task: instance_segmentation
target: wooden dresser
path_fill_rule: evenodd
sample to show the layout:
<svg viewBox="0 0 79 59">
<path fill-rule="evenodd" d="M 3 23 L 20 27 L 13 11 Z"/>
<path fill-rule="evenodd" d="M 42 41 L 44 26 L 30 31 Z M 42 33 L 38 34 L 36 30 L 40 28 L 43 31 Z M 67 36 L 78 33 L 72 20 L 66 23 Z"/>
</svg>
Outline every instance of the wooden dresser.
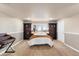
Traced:
<svg viewBox="0 0 79 59">
<path fill-rule="evenodd" d="M 23 27 L 24 25 L 24 32 L 23 36 L 24 34 L 24 39 L 28 39 L 27 40 L 31 37 L 32 33 L 31 35 L 31 23 L 24 23 Z"/>
<path fill-rule="evenodd" d="M 57 23 L 49 23 L 49 34 L 53 39 L 57 39 Z"/>
</svg>

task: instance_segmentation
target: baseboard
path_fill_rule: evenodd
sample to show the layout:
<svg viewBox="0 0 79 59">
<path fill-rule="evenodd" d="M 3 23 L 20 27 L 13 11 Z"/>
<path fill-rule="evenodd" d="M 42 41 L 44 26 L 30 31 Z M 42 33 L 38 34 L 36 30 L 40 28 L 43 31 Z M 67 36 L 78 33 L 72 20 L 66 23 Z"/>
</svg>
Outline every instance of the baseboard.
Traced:
<svg viewBox="0 0 79 59">
<path fill-rule="evenodd" d="M 21 40 L 19 41 L 10 47 L 13 47 L 17 45 L 24 40 Z M 4 52 L 5 54 L 5 50 L 1 52 L 0 54 L 1 56 Z"/>
<path fill-rule="evenodd" d="M 79 52 L 79 50 L 76 49 L 69 45 L 64 42 L 63 42 L 60 40 L 59 39 L 60 42 L 64 43 L 64 45 L 72 49 L 77 52 Z"/>
<path fill-rule="evenodd" d="M 79 50 L 76 49 L 69 45 L 65 43 L 64 43 L 66 46 L 72 49 L 77 52 L 79 52 Z"/>
<path fill-rule="evenodd" d="M 69 32 L 64 32 L 68 34 L 72 34 L 79 35 L 79 33 Z"/>
</svg>

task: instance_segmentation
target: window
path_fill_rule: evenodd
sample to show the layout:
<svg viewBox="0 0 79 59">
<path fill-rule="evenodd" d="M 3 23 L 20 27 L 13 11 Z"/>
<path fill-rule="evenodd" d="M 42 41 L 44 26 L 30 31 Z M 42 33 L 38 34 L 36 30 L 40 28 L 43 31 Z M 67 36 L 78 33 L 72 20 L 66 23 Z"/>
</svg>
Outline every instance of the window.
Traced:
<svg viewBox="0 0 79 59">
<path fill-rule="evenodd" d="M 34 24 L 33 27 L 36 26 L 35 29 L 35 31 L 48 31 L 48 24 Z"/>
</svg>

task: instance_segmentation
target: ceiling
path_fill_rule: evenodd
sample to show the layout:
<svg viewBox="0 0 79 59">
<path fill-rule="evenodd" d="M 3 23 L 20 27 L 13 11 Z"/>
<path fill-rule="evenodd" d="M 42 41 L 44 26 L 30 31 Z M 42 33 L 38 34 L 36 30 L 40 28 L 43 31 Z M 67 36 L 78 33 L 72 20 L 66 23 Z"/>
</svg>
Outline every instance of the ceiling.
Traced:
<svg viewBox="0 0 79 59">
<path fill-rule="evenodd" d="M 19 18 L 23 20 L 39 21 L 46 21 L 53 20 L 57 20 L 65 18 L 74 16 L 75 15 L 79 14 L 79 4 L 75 3 L 76 4 L 72 3 L 6 3 L 4 4 L 0 4 L 0 17 L 8 17 Z"/>
</svg>

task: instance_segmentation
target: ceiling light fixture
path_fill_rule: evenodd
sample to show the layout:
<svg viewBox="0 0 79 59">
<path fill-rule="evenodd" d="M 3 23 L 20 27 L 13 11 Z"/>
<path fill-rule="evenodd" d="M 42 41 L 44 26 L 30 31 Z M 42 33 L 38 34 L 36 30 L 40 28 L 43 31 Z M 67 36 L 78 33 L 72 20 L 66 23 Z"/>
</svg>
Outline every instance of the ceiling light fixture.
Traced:
<svg viewBox="0 0 79 59">
<path fill-rule="evenodd" d="M 23 18 L 27 20 L 31 20 L 31 18 Z"/>
<path fill-rule="evenodd" d="M 55 18 L 49 18 L 49 20 L 53 20 Z"/>
</svg>

